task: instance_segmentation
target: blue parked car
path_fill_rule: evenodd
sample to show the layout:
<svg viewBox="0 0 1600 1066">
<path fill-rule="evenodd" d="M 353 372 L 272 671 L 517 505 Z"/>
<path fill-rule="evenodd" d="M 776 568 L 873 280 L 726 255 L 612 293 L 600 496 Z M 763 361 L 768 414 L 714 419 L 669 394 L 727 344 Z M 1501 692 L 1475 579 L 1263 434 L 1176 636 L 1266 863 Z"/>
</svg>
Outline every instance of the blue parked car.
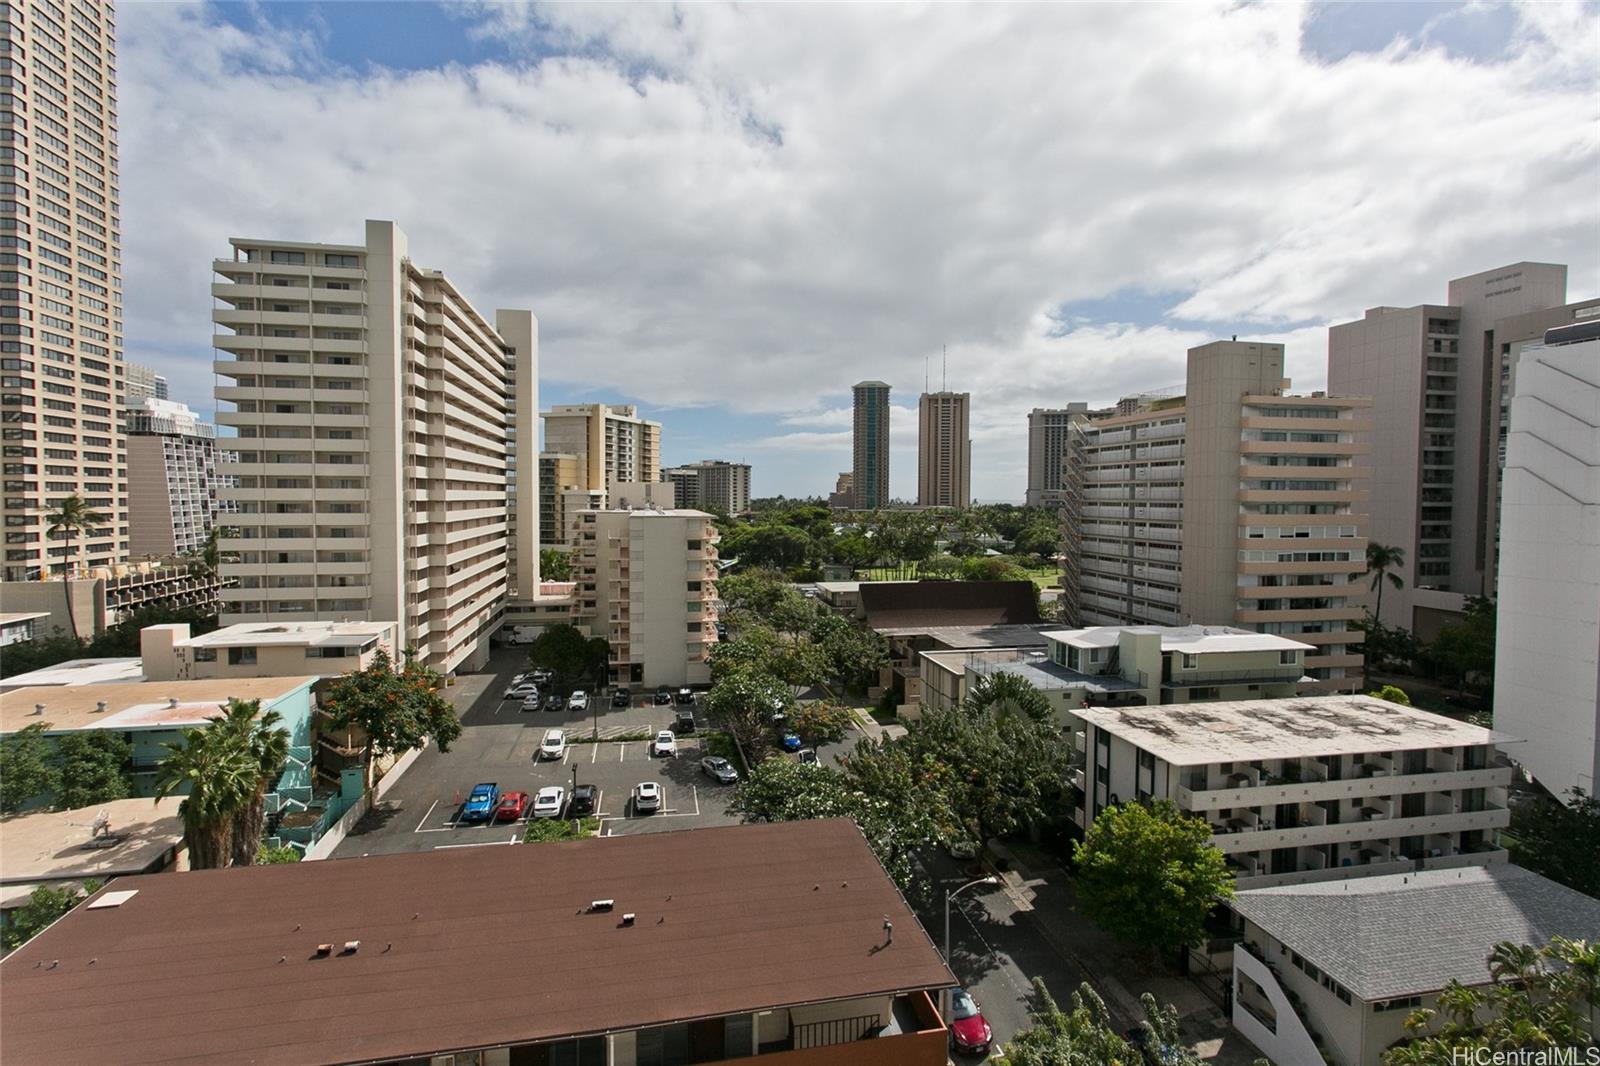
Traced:
<svg viewBox="0 0 1600 1066">
<path fill-rule="evenodd" d="M 785 732 L 782 737 L 781 744 L 784 751 L 789 752 L 794 752 L 800 750 L 802 743 L 801 739 L 797 734 L 790 732 Z"/>
<path fill-rule="evenodd" d="M 492 817 L 498 802 L 500 793 L 496 783 L 480 783 L 474 787 L 463 808 L 460 820 L 465 822 L 486 821 Z"/>
</svg>

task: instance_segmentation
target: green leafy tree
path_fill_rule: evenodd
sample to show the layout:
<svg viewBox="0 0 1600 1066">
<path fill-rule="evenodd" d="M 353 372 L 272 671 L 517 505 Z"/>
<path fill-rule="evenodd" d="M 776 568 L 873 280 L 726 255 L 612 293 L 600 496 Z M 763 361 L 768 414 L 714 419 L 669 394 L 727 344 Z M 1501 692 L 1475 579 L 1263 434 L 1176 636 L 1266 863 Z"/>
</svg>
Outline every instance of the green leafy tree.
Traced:
<svg viewBox="0 0 1600 1066">
<path fill-rule="evenodd" d="M 1057 552 L 1060 539 L 1060 530 L 1056 521 L 1045 517 L 1029 525 L 1019 532 L 1013 542 L 1012 550 L 1018 554 L 1031 556 L 1041 562 L 1048 562 Z"/>
<path fill-rule="evenodd" d="M 812 744 L 837 742 L 846 736 L 853 722 L 853 717 L 846 707 L 819 701 L 797 706 L 787 717 L 787 724 L 794 732 Z"/>
<path fill-rule="evenodd" d="M 26 904 L 11 912 L 0 940 L 7 951 L 16 950 L 100 888 L 102 883 L 93 879 L 82 882 L 80 887 L 67 886 L 60 888 L 41 886 L 33 890 Z"/>
<path fill-rule="evenodd" d="M 542 579 L 550 581 L 564 582 L 573 580 L 571 553 L 558 549 L 549 548 L 540 550 L 540 571 Z"/>
<path fill-rule="evenodd" d="M 849 567 L 853 573 L 863 568 L 870 567 L 877 559 L 876 549 L 872 541 L 860 532 L 854 530 L 836 538 L 833 542 L 829 561 Z"/>
<path fill-rule="evenodd" d="M 1413 706 L 1408 694 L 1401 687 L 1385 684 L 1379 689 L 1367 694 L 1402 706 Z"/>
<path fill-rule="evenodd" d="M 303 856 L 297 848 L 289 845 L 261 846 L 255 854 L 254 865 L 290 864 L 302 861 Z"/>
<path fill-rule="evenodd" d="M 738 666 L 723 670 L 704 698 L 705 713 L 712 724 L 731 733 L 743 747 L 747 758 L 753 762 L 759 760 L 770 747 L 771 719 L 776 710 L 788 706 L 791 697 L 789 687 L 766 671 L 746 666 Z"/>
<path fill-rule="evenodd" d="M 531 666 L 549 669 L 553 675 L 552 687 L 558 692 L 581 684 L 604 684 L 609 664 L 609 647 L 604 638 L 585 636 L 581 630 L 571 625 L 555 625 L 545 629 L 529 646 L 528 659 Z"/>
<path fill-rule="evenodd" d="M 104 730 L 78 730 L 64 733 L 56 738 L 56 757 L 59 767 L 59 786 L 55 794 L 55 806 L 62 810 L 73 810 L 125 798 L 132 794 L 131 781 L 126 771 L 132 756 L 132 746 L 121 733 Z"/>
<path fill-rule="evenodd" d="M 773 759 L 758 763 L 736 789 L 729 808 L 748 821 L 783 821 L 846 817 L 855 822 L 887 872 L 904 889 L 917 884 L 916 869 L 911 861 L 913 849 L 931 841 L 930 828 L 920 804 L 901 807 L 853 788 L 843 773 L 828 766 L 806 766 L 789 759 Z"/>
<path fill-rule="evenodd" d="M 1496 609 L 1493 601 L 1480 597 L 1467 597 L 1464 620 L 1443 627 L 1423 652 L 1423 659 L 1437 674 L 1464 692 L 1470 684 L 1492 692 L 1495 655 L 1496 623 Z"/>
<path fill-rule="evenodd" d="M 814 552 L 814 542 L 804 531 L 788 525 L 763 523 L 756 525 L 742 526 L 725 535 L 719 547 L 719 555 L 723 558 L 736 561 L 740 567 L 766 567 L 788 569 L 804 565 Z"/>
<path fill-rule="evenodd" d="M 1041 979 L 1035 977 L 1030 1026 L 1006 1045 L 1006 1057 L 1011 1066 L 1139 1066 L 1146 1061 L 1140 1051 L 1120 1035 L 1103 1000 L 1086 981 L 1073 993 L 1068 1011 L 1060 1009 Z M 1166 1066 L 1202 1066 L 1202 1060 L 1184 1044 L 1175 1007 L 1161 1005 L 1147 992 L 1141 998 L 1148 1043 L 1168 1049 L 1160 1061 Z"/>
<path fill-rule="evenodd" d="M 1540 796 L 1514 806 L 1508 837 L 1512 859 L 1518 864 L 1590 896 L 1600 898 L 1600 800 L 1575 787 L 1568 794 L 1570 798 L 1566 804 Z"/>
<path fill-rule="evenodd" d="M 0 738 L 0 812 L 15 813 L 33 800 L 54 795 L 60 788 L 60 774 L 50 739 L 44 735 L 50 723 L 38 722 Z"/>
<path fill-rule="evenodd" d="M 844 691 L 861 691 L 875 680 L 880 670 L 888 661 L 887 645 L 883 638 L 867 627 L 857 625 L 832 611 L 820 611 L 815 615 L 808 637 L 823 657 L 823 672 L 817 680 L 836 697 Z"/>
<path fill-rule="evenodd" d="M 1055 716 L 1048 698 L 1026 679 L 1017 674 L 1002 672 L 980 676 L 970 689 L 966 702 L 968 708 L 975 711 L 992 711 L 998 713 L 1022 714 L 1038 722 L 1053 721 Z"/>
<path fill-rule="evenodd" d="M 739 572 L 722 576 L 717 583 L 717 593 L 729 612 L 764 619 L 772 613 L 777 603 L 786 597 L 798 595 L 781 573 L 771 569 L 749 568 Z"/>
<path fill-rule="evenodd" d="M 431 739 L 444 753 L 459 736 L 462 728 L 452 705 L 438 692 L 442 686 L 439 673 L 409 658 L 398 670 L 387 652 L 380 648 L 369 667 L 338 677 L 330 685 L 321 703 L 336 727 L 358 726 L 368 735 L 370 747 L 365 784 L 370 790 L 375 761 L 416 749 Z"/>
<path fill-rule="evenodd" d="M 1205 936 L 1205 919 L 1214 905 L 1233 896 L 1233 877 L 1220 850 L 1211 843 L 1211 828 L 1203 819 L 1186 815 L 1168 800 L 1152 804 L 1130 803 L 1104 809 L 1075 848 L 1079 908 L 1095 923 L 1118 938 L 1159 951 L 1201 944 Z"/>
<path fill-rule="evenodd" d="M 1524 1051 L 1589 1047 L 1596 1033 L 1596 1016 L 1600 1001 L 1600 946 L 1558 936 L 1542 948 L 1506 942 L 1495 945 L 1487 959 L 1492 984 L 1469 988 L 1452 980 L 1438 997 L 1438 1007 L 1415 1010 L 1404 1023 L 1413 1040 L 1384 1052 L 1383 1066 L 1440 1066 L 1463 1061 L 1490 1061 L 1475 1054 L 1490 1051 L 1510 1055 Z"/>
<path fill-rule="evenodd" d="M 82 559 L 84 539 L 104 528 L 111 520 L 104 513 L 92 510 L 83 498 L 75 493 L 59 501 L 55 509 L 44 516 L 48 537 L 54 538 L 59 534 L 69 541 L 76 540 L 78 558 Z M 69 590 L 65 595 L 70 631 L 74 636 L 78 633 L 72 598 Z M 61 574 L 64 585 L 69 581 L 73 567 L 69 562 L 63 562 Z"/>
<path fill-rule="evenodd" d="M 257 772 L 249 798 L 234 814 L 230 849 L 233 865 L 253 865 L 260 848 L 266 824 L 265 798 L 286 765 L 291 738 L 288 731 L 280 726 L 282 718 L 276 711 L 261 713 L 259 700 L 230 699 L 223 709 L 222 723 L 233 735 L 234 741 L 245 749 Z"/>
<path fill-rule="evenodd" d="M 183 729 L 179 743 L 166 743 L 169 754 L 157 764 L 157 797 L 161 799 L 180 791 L 186 792 L 179 808 L 191 869 L 221 868 L 229 865 L 235 817 L 253 796 L 259 769 L 234 730 L 214 718 L 204 727 Z"/>
</svg>

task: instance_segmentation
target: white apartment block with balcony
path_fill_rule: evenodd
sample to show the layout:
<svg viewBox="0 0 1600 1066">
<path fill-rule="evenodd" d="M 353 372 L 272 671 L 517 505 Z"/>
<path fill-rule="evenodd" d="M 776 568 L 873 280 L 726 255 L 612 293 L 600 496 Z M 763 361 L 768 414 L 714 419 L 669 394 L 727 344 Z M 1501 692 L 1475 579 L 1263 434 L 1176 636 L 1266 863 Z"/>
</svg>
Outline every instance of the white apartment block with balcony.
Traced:
<svg viewBox="0 0 1600 1066">
<path fill-rule="evenodd" d="M 129 550 L 134 557 L 184 555 L 203 551 L 218 515 L 218 493 L 224 482 L 218 472 L 219 453 L 214 426 L 200 420 L 185 404 L 150 397 L 123 411 L 127 438 L 130 493 L 129 522 Z"/>
<path fill-rule="evenodd" d="M 0 255 L 0 505 L 5 544 L 0 581 L 26 581 L 70 571 L 107 568 L 127 560 L 127 455 L 117 409 L 124 391 L 115 8 L 105 0 L 33 0 L 0 5 L 0 41 L 5 49 L 5 87 L 0 96 L 0 164 L 0 215 L 6 243 Z M 82 539 L 48 536 L 46 516 L 74 494 L 108 519 Z"/>
<path fill-rule="evenodd" d="M 1293 697 L 1305 680 L 1304 657 L 1317 651 L 1314 645 L 1230 626 L 1110 626 L 1045 632 L 1046 647 L 1042 654 L 1028 648 L 923 655 L 923 704 L 940 708 L 962 701 L 981 677 L 1010 672 L 1025 679 L 1046 696 L 1061 714 L 1083 706 L 1154 705 Z M 959 676 L 956 685 L 940 674 Z"/>
<path fill-rule="evenodd" d="M 1070 776 L 1078 792 L 1077 823 L 1086 827 L 1104 808 L 1126 802 L 1164 799 L 1213 826 L 1213 841 L 1235 869 L 1240 889 L 1506 861 L 1495 835 L 1510 823 L 1506 794 L 1514 769 L 1495 747 L 1507 738 L 1490 730 L 1367 696 L 1341 694 L 1282 699 L 1212 702 L 1179 707 L 1091 707 L 1069 712 L 1068 730 L 1077 764 Z"/>
<path fill-rule="evenodd" d="M 1600 321 L 1550 330 L 1543 345 L 1526 348 L 1521 355 L 1511 413 L 1502 507 L 1495 678 L 1497 723 L 1527 740 L 1513 755 L 1545 788 L 1566 802 L 1573 787 L 1594 794 L 1600 774 L 1600 540 Z"/>
<path fill-rule="evenodd" d="M 1069 620 L 1085 625 L 1233 624 L 1317 646 L 1305 662 L 1309 688 L 1325 691 L 1351 690 L 1359 685 L 1361 634 L 1349 626 L 1363 616 L 1367 516 L 1354 458 L 1367 452 L 1369 399 L 1288 394 L 1281 344 L 1217 342 L 1190 350 L 1185 395 L 1129 401 L 1115 415 L 1092 414 L 1072 422 L 1063 492 L 1063 607 Z"/>
<path fill-rule="evenodd" d="M 576 586 L 573 622 L 610 642 L 611 678 L 616 684 L 656 686 L 702 685 L 709 682 L 709 653 L 716 640 L 717 532 L 710 515 L 693 509 L 583 511 L 573 517 Z"/>
<path fill-rule="evenodd" d="M 531 432 L 513 436 L 511 422 L 537 380 L 537 332 L 531 311 L 500 310 L 492 322 L 479 313 L 441 272 L 422 268 L 409 257 L 406 237 L 393 222 L 368 220 L 363 244 L 340 245 L 234 238 L 232 257 L 213 261 L 218 421 L 237 430 L 237 460 L 220 467 L 238 483 L 221 494 L 235 505 L 240 538 L 226 540 L 222 574 L 236 583 L 227 591 L 223 622 L 354 620 L 397 622 L 401 640 L 430 666 L 445 671 L 486 661 L 489 635 L 498 628 L 514 564 L 508 517 L 515 505 L 518 530 L 537 530 L 537 492 L 510 495 L 510 455 L 531 447 Z M 518 567 L 518 580 L 538 583 L 535 563 Z"/>
</svg>

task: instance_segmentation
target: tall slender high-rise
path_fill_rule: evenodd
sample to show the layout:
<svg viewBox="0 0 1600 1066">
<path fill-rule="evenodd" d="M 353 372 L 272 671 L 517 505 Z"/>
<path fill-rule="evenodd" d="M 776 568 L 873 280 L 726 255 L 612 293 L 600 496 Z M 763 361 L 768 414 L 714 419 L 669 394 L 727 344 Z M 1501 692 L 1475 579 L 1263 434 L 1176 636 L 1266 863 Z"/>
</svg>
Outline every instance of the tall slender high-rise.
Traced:
<svg viewBox="0 0 1600 1066">
<path fill-rule="evenodd" d="M 238 507 L 221 572 L 237 584 L 227 590 L 223 621 L 360 619 L 398 622 L 402 640 L 427 664 L 442 671 L 486 662 L 489 635 L 499 627 L 513 570 L 520 584 L 537 587 L 538 492 L 512 481 L 510 464 L 527 480 L 537 469 L 531 413 L 537 410 L 537 323 L 527 310 L 500 310 L 491 321 L 479 313 L 440 271 L 421 268 L 409 257 L 406 237 L 393 222 L 368 220 L 363 244 L 340 245 L 234 238 L 232 258 L 214 260 L 215 281 L 218 422 L 237 428 L 235 461 L 221 464 L 238 482 L 220 494 Z M 509 534 L 511 508 L 520 534 L 514 547 Z"/>
<path fill-rule="evenodd" d="M 4 42 L 5 87 L 0 92 L 0 232 L 0 417 L 3 421 L 3 483 L 0 488 L 0 522 L 5 528 L 4 579 L 26 580 L 64 569 L 105 566 L 128 556 L 126 448 L 117 410 L 123 390 L 120 238 L 114 8 L 103 0 L 36 0 L 0 5 L 0 41 Z M 83 536 L 49 540 L 45 516 L 74 494 L 108 520 Z"/>
<path fill-rule="evenodd" d="M 889 503 L 890 459 L 890 430 L 889 385 L 880 381 L 863 381 L 853 385 L 853 436 L 852 505 L 860 510 L 884 507 Z"/>
<path fill-rule="evenodd" d="M 921 394 L 919 402 L 918 473 L 918 505 L 928 507 L 967 508 L 970 504 L 970 481 L 971 449 L 969 427 L 970 393 L 942 392 Z"/>
<path fill-rule="evenodd" d="M 219 453 L 214 426 L 199 420 L 185 404 L 151 398 L 125 412 L 129 454 L 130 507 L 129 538 L 133 557 L 196 554 L 205 548 L 216 518 L 219 491 L 224 487 L 218 472 Z"/>
</svg>

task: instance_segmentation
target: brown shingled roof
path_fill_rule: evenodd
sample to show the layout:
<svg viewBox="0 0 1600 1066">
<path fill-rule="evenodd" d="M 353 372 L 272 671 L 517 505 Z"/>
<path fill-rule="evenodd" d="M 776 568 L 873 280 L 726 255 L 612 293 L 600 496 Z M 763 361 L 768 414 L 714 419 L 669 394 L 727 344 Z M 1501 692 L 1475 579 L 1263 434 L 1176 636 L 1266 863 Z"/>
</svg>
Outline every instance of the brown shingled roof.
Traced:
<svg viewBox="0 0 1600 1066">
<path fill-rule="evenodd" d="M 117 908 L 79 908 L 0 963 L 0 1021 L 6 1063 L 119 1062 L 344 1063 L 396 1059 L 948 985 L 952 975 L 851 822 L 832 820 L 715 828 L 535 845 L 476 848 L 122 879 L 108 888 L 138 891 Z M 355 954 L 313 959 L 318 943 L 362 942 Z M 615 899 L 612 913 L 583 913 L 595 899 Z M 884 947 L 884 918 L 895 923 L 893 943 Z M 619 926 L 624 911 L 638 915 L 631 929 Z"/>
</svg>

